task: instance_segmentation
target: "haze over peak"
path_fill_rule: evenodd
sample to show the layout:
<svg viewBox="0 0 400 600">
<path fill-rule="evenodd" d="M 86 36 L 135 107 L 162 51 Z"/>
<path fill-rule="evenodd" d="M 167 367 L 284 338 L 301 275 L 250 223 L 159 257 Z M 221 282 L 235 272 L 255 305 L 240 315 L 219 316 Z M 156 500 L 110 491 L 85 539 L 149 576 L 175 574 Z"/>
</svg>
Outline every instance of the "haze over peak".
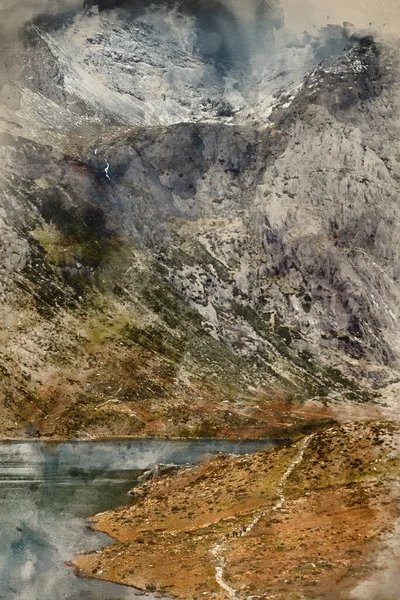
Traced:
<svg viewBox="0 0 400 600">
<path fill-rule="evenodd" d="M 400 32 L 400 0 L 301 0 L 281 0 L 281 4 L 286 16 L 286 25 L 290 31 L 310 30 L 320 27 L 327 23 L 338 24 L 345 22 L 350 22 L 360 29 L 378 31 L 382 39 L 389 35 L 399 36 Z"/>
</svg>

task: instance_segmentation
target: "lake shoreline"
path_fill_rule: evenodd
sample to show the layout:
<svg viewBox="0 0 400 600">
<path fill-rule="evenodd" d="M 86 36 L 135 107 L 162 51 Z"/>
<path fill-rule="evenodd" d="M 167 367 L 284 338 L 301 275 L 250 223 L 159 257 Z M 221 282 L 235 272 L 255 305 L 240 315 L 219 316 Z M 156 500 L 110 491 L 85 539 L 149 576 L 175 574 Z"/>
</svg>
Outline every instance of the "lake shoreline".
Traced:
<svg viewBox="0 0 400 600">
<path fill-rule="evenodd" d="M 39 598 L 49 600 L 59 597 L 90 598 L 123 600 L 136 597 L 138 592 L 128 592 L 132 588 L 139 590 L 137 586 L 123 586 L 124 590 L 110 582 L 75 577 L 71 567 L 67 567 L 76 555 L 97 551 L 114 543 L 114 538 L 88 527 L 90 516 L 131 505 L 134 501 L 128 492 L 136 487 L 139 475 L 157 464 L 166 463 L 182 466 L 205 463 L 211 455 L 222 457 L 231 454 L 244 456 L 263 448 L 275 447 L 271 440 L 249 442 L 217 440 L 177 440 L 143 439 L 112 442 L 108 440 L 104 442 L 89 440 L 58 443 L 53 440 L 49 443 L 36 439 L 0 444 L 0 529 L 2 533 L 1 563 L 7 565 L 7 571 L 0 571 L 0 597 Z M 31 573 L 28 578 L 22 577 L 25 572 Z"/>
</svg>

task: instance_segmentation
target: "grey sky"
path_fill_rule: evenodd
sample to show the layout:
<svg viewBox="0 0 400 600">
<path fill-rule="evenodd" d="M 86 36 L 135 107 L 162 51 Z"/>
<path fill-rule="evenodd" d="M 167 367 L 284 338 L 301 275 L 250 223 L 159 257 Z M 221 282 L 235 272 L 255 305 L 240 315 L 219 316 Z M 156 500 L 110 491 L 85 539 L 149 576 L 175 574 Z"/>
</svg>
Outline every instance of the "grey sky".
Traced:
<svg viewBox="0 0 400 600">
<path fill-rule="evenodd" d="M 400 0 L 280 0 L 285 13 L 286 25 L 289 29 L 295 31 L 307 29 L 314 26 L 318 27 L 328 23 L 340 23 L 348 21 L 361 28 L 370 28 L 370 24 L 382 34 L 386 32 L 391 35 L 396 34 L 400 35 Z"/>
</svg>

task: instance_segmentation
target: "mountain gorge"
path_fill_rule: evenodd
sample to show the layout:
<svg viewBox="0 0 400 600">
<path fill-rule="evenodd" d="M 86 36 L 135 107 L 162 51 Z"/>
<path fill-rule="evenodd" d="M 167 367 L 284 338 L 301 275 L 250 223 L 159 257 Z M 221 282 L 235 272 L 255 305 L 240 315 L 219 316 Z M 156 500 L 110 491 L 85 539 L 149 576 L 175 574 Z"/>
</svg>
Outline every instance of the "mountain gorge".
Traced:
<svg viewBox="0 0 400 600">
<path fill-rule="evenodd" d="M 353 411 L 365 415 L 392 414 L 398 374 L 399 239 L 397 202 L 400 172 L 398 138 L 398 63 L 395 48 L 378 43 L 370 36 L 356 34 L 349 25 L 329 27 L 293 41 L 283 35 L 280 6 L 255 2 L 244 18 L 235 2 L 187 6 L 170 3 L 79 7 L 61 15 L 38 15 L 24 25 L 7 54 L 1 97 L 1 234 L 2 326 L 0 427 L 4 435 L 84 436 L 147 435 L 190 436 L 294 436 Z M 262 43 L 250 32 L 256 22 L 263 27 Z"/>
<path fill-rule="evenodd" d="M 24 1 L 24 7 L 2 0 L 0 18 L 0 434 L 6 449 L 4 471 L 12 485 L 21 465 L 32 527 L 7 517 L 1 593 L 31 597 L 49 580 L 46 594 L 90 598 L 146 596 L 200 600 L 397 600 L 399 578 L 399 453 L 398 398 L 400 391 L 400 248 L 399 43 L 381 31 L 331 23 L 294 34 L 285 20 L 291 1 L 265 0 L 90 0 Z M 92 485 L 94 512 L 120 503 L 97 502 L 98 489 L 113 497 L 120 476 L 130 491 L 130 505 L 97 514 L 88 527 L 107 534 L 115 543 L 89 553 L 91 531 L 82 536 L 81 524 L 90 512 L 81 502 Z M 183 464 L 213 445 L 240 449 L 241 456 L 219 455 L 191 466 Z M 28 479 L 38 455 L 43 458 L 45 482 Z M 245 455 L 241 440 L 256 440 L 262 451 Z M 118 470 L 112 470 L 97 450 L 100 439 Z M 22 536 L 36 528 L 40 534 L 36 546 Z M 96 470 L 80 468 L 88 452 Z M 48 515 L 41 501 L 46 497 L 56 500 Z M 55 522 L 66 539 L 56 545 Z M 156 464 L 168 443 L 167 464 Z M 58 480 L 58 464 L 71 466 Z M 306 13 L 313 1 L 298 3 Z"/>
</svg>

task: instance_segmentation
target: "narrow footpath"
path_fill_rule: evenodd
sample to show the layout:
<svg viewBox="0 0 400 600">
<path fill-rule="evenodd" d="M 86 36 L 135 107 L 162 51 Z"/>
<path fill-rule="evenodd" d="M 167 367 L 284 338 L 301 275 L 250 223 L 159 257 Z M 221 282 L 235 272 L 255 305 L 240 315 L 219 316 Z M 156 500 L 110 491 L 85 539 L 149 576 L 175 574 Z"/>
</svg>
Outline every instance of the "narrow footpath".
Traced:
<svg viewBox="0 0 400 600">
<path fill-rule="evenodd" d="M 229 540 L 223 542 L 215 545 L 211 548 L 211 553 L 214 557 L 216 562 L 215 573 L 215 579 L 218 584 L 227 594 L 231 600 L 238 600 L 236 590 L 227 584 L 224 578 L 225 565 L 226 561 L 224 555 L 228 548 Z M 284 490 L 286 482 L 294 470 L 302 461 L 306 450 L 315 434 L 312 434 L 304 439 L 299 445 L 298 451 L 294 459 L 289 466 L 280 479 L 277 489 L 278 500 L 271 510 L 276 511 L 282 508 L 286 500 Z M 248 535 L 263 517 L 270 513 L 271 509 L 260 511 L 255 517 L 249 526 L 242 533 L 242 535 Z"/>
</svg>

